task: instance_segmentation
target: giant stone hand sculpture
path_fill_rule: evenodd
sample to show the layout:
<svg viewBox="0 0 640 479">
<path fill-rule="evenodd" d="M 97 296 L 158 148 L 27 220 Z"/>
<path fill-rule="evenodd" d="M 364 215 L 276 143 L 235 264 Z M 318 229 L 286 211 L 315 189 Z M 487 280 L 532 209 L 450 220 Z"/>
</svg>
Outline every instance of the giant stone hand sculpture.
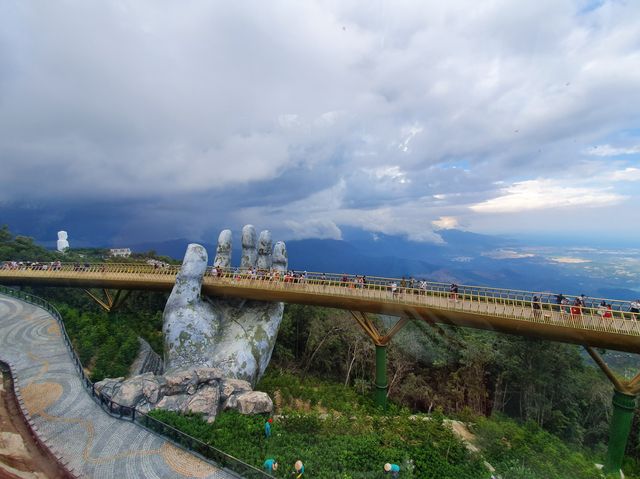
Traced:
<svg viewBox="0 0 640 479">
<path fill-rule="evenodd" d="M 254 387 L 264 372 L 270 360 L 284 308 L 283 304 L 259 301 L 201 297 L 201 283 L 207 267 L 208 257 L 205 248 L 196 244 L 190 244 L 187 249 L 180 272 L 166 306 L 163 319 L 165 372 L 169 373 L 195 367 L 214 367 L 220 369 L 225 377 L 248 380 Z M 242 231 L 242 255 L 240 268 L 245 269 L 276 270 L 282 272 L 287 270 L 287 256 L 285 244 L 280 241 L 273 246 L 270 231 L 262 231 L 258 239 L 253 225 L 246 225 Z M 232 235 L 230 230 L 224 230 L 219 235 L 214 267 L 228 269 L 231 265 Z"/>
</svg>

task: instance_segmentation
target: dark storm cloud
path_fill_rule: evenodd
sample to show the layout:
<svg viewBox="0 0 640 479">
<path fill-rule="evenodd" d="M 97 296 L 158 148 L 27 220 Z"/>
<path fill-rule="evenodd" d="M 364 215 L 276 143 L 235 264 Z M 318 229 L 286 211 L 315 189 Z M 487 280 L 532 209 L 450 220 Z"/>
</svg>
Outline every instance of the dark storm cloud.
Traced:
<svg viewBox="0 0 640 479">
<path fill-rule="evenodd" d="M 637 200 L 633 188 L 620 188 L 621 173 L 637 166 L 639 154 L 629 154 L 608 164 L 589 149 L 606 142 L 609 157 L 632 151 L 640 142 L 638 131 L 619 146 L 609 140 L 637 127 L 640 44 L 640 3 L 609 2 L 588 9 L 583 1 L 560 0 L 517 3 L 505 1 L 473 2 L 376 1 L 364 8 L 358 1 L 278 1 L 266 3 L 127 1 L 102 3 L 70 1 L 53 3 L 25 1 L 0 3 L 0 184 L 0 223 L 26 205 L 44 205 L 39 223 L 48 229 L 56 218 L 73 223 L 87 204 L 102 208 L 104 234 L 113 238 L 207 236 L 221 226 L 249 221 L 294 236 L 340 237 L 340 224 L 438 242 L 432 226 L 466 224 L 491 229 L 507 215 L 532 205 L 545 210 L 545 229 L 563 225 L 564 216 L 548 206 L 550 197 L 563 198 L 562 208 L 611 208 Z M 575 168 L 599 177 L 599 182 L 571 172 Z"/>
</svg>

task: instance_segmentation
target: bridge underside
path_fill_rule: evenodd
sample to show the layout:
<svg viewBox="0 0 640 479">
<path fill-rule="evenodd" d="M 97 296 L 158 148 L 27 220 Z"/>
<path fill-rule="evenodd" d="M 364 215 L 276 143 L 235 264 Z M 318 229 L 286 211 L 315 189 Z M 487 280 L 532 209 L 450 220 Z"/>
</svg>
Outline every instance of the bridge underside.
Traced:
<svg viewBox="0 0 640 479">
<path fill-rule="evenodd" d="M 640 353 L 640 343 L 638 336 L 607 331 L 568 326 L 565 320 L 560 321 L 553 315 L 544 316 L 536 322 L 520 320 L 482 312 L 479 308 L 471 312 L 464 301 L 447 303 L 447 298 L 439 298 L 441 307 L 429 305 L 411 304 L 412 295 L 407 295 L 409 301 L 399 301 L 384 290 L 375 298 L 363 297 L 342 286 L 332 286 L 316 289 L 311 292 L 302 285 L 262 282 L 260 286 L 240 284 L 231 279 L 222 280 L 212 277 L 204 277 L 202 294 L 209 296 L 228 297 L 311 305 L 403 317 L 435 323 L 493 331 L 504 333 L 635 353 Z M 127 278 L 108 273 L 83 273 L 76 276 L 28 277 L 0 277 L 0 284 L 15 285 L 29 285 L 82 288 L 103 288 L 123 290 L 145 290 L 170 292 L 175 282 L 175 275 L 139 274 Z"/>
</svg>

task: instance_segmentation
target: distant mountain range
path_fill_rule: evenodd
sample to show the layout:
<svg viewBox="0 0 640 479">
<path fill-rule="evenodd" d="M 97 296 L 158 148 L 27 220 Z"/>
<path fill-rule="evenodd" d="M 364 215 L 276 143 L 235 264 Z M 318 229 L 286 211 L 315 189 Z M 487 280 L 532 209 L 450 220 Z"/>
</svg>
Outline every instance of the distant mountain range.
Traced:
<svg viewBox="0 0 640 479">
<path fill-rule="evenodd" d="M 585 294 L 594 297 L 636 298 L 638 292 L 628 287 L 628 283 L 617 279 L 591 275 L 587 269 L 554 262 L 542 256 L 522 253 L 524 245 L 517 241 L 504 237 L 483 235 L 457 230 L 440 231 L 444 244 L 435 244 L 411 241 L 402 237 L 370 233 L 354 229 L 344 231 L 344 240 L 312 239 L 287 241 L 290 269 L 311 271 L 362 274 L 374 276 L 423 278 L 443 282 L 452 282 L 535 291 L 553 291 L 568 294 Z M 167 241 L 142 243 L 131 246 L 132 250 L 139 252 L 153 250 L 160 254 L 179 259 L 183 256 L 189 242 L 186 238 Z M 215 254 L 215 244 L 204 244 L 212 261 Z M 233 257 L 237 262 L 241 255 L 239 248 L 233 251 Z"/>
</svg>

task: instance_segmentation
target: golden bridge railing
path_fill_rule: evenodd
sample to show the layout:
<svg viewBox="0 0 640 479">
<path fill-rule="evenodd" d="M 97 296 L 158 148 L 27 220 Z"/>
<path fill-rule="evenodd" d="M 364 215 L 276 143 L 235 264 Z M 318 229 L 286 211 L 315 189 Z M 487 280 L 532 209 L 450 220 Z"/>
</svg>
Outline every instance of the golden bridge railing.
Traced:
<svg viewBox="0 0 640 479">
<path fill-rule="evenodd" d="M 449 283 L 344 274 L 308 272 L 297 272 L 293 275 L 269 271 L 251 271 L 235 269 L 222 270 L 209 267 L 205 274 L 204 283 L 209 284 L 277 291 L 288 291 L 313 295 L 329 295 L 334 297 L 368 299 L 382 303 L 441 309 L 572 328 L 640 336 L 640 315 L 630 312 L 630 302 L 603 298 L 585 298 L 585 306 L 555 303 L 556 294 L 549 292 L 534 292 L 467 285 L 459 285 L 457 295 L 451 292 Z M 87 277 L 105 277 L 118 280 L 151 280 L 162 277 L 162 284 L 172 280 L 180 269 L 179 265 L 161 266 L 129 263 L 75 264 L 56 264 L 16 265 L 7 262 L 0 270 L 0 276 L 11 276 L 24 278 Z M 533 295 L 539 298 L 540 309 L 533 309 Z M 597 309 L 602 301 L 611 306 L 610 310 Z M 576 298 L 575 294 L 566 297 Z"/>
</svg>

